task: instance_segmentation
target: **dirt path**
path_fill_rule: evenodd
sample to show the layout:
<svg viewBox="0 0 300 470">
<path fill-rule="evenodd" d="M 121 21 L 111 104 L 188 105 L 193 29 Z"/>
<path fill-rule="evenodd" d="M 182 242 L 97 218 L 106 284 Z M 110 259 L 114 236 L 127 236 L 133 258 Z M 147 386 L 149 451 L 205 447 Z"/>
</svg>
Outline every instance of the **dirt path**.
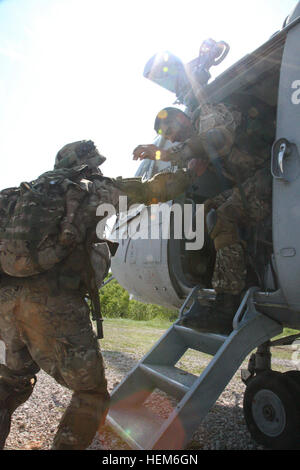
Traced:
<svg viewBox="0 0 300 470">
<path fill-rule="evenodd" d="M 13 417 L 11 431 L 6 443 L 5 449 L 50 449 L 61 416 L 68 404 L 72 393 L 59 385 L 41 370 L 38 375 L 38 379 L 34 392 L 28 401 L 17 409 Z M 262 449 L 252 439 L 245 425 L 243 414 L 243 396 L 245 387 L 240 378 L 240 369 L 223 392 L 194 435 L 188 448 L 201 449 Z M 108 386 L 110 392 L 143 356 L 163 333 L 162 329 L 134 325 L 139 322 L 119 322 L 115 320 L 110 320 L 105 323 L 105 339 L 101 343 L 101 347 L 105 361 Z M 89 449 L 106 449 L 110 450 L 129 449 L 127 445 L 106 426 L 95 438 Z M 180 361 L 177 366 L 194 373 L 203 369 L 210 359 L 207 355 L 189 351 Z M 172 407 L 173 401 L 165 395 L 156 393 L 151 398 L 151 405 L 158 414 L 164 415 L 167 409 Z M 282 367 L 294 368 L 288 352 L 285 358 L 274 358 L 273 368 L 278 370 Z M 246 360 L 241 368 L 245 368 L 247 364 Z"/>
</svg>

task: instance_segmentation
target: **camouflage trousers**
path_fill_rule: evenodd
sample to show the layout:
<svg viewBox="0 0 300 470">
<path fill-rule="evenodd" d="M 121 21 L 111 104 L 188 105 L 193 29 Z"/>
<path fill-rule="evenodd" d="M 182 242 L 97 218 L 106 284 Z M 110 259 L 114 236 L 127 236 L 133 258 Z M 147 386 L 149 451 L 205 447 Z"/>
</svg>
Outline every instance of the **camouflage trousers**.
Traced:
<svg viewBox="0 0 300 470">
<path fill-rule="evenodd" d="M 205 206 L 205 212 L 208 213 L 211 209 L 215 209 L 217 216 L 216 223 L 211 233 L 211 237 L 214 241 L 216 252 L 216 259 L 212 282 L 213 287 L 217 293 L 228 293 L 236 295 L 240 293 L 245 286 L 246 276 L 247 275 L 244 248 L 244 244 L 239 235 L 241 227 L 253 227 L 255 226 L 271 215 L 272 203 L 272 177 L 268 169 L 263 169 L 256 172 L 254 176 L 246 180 L 241 186 L 241 188 L 235 187 L 222 193 L 211 199 L 206 201 Z"/>
<path fill-rule="evenodd" d="M 1 365 L 0 378 L 0 411 L 6 409 L 10 414 L 31 395 L 35 381 L 35 375 L 41 368 L 59 383 L 73 391 L 72 399 L 61 420 L 53 444 L 53 449 L 85 449 L 91 442 L 107 412 L 109 401 L 102 357 L 89 318 L 89 309 L 82 294 L 77 291 L 54 291 L 45 274 L 29 279 L 3 278 L 0 287 L 0 337 L 6 345 L 6 365 Z"/>
</svg>

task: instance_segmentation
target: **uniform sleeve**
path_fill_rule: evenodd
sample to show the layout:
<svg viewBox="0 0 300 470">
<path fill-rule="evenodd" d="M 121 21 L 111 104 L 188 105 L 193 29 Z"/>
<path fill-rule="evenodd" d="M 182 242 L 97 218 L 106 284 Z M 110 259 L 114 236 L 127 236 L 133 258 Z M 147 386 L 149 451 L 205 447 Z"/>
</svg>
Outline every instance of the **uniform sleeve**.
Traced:
<svg viewBox="0 0 300 470">
<path fill-rule="evenodd" d="M 193 177 L 191 172 L 180 169 L 174 173 L 170 172 L 166 173 L 159 173 L 152 178 L 146 182 L 147 187 L 146 191 L 148 199 L 148 204 L 162 202 L 166 202 L 175 198 L 181 195 L 190 185 L 193 181 Z"/>
<path fill-rule="evenodd" d="M 186 166 L 186 162 L 193 158 L 199 158 L 206 161 L 217 152 L 218 156 L 225 156 L 230 153 L 235 139 L 236 130 L 241 123 L 241 113 L 222 103 L 215 105 L 210 105 L 206 104 L 197 109 L 194 114 L 193 121 L 196 132 L 194 136 L 182 143 L 172 147 L 167 151 L 168 159 L 179 166 Z"/>
<path fill-rule="evenodd" d="M 192 182 L 193 181 L 193 177 L 189 171 L 179 170 L 174 173 L 170 172 L 157 174 L 149 180 L 143 182 L 137 178 L 131 178 L 116 180 L 116 184 L 120 191 L 128 197 L 128 206 L 135 203 L 139 203 L 147 205 L 156 204 L 159 202 L 166 202 L 173 199 L 183 193 Z"/>
</svg>

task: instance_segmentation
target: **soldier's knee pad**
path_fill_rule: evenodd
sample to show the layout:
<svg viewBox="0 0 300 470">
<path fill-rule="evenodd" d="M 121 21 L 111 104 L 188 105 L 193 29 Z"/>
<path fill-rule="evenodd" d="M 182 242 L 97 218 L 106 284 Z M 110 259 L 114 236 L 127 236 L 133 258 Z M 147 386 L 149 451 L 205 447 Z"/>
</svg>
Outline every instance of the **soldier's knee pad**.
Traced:
<svg viewBox="0 0 300 470">
<path fill-rule="evenodd" d="M 221 235 L 224 231 L 224 225 L 217 212 L 215 209 L 211 209 L 208 213 L 206 217 L 206 222 L 208 234 L 210 235 L 211 239 L 215 241 L 215 239 Z"/>
<path fill-rule="evenodd" d="M 229 246 L 236 243 L 240 243 L 240 239 L 237 226 L 230 222 L 227 223 L 223 221 L 216 210 L 212 209 L 207 215 L 206 219 L 207 229 L 210 236 L 214 243 L 216 251 L 224 247 Z"/>
<path fill-rule="evenodd" d="M 217 217 L 217 213 L 215 209 L 211 209 L 206 216 L 206 221 L 207 231 L 209 235 L 213 238 L 212 233 L 214 230 L 217 223 L 218 218 Z"/>
</svg>

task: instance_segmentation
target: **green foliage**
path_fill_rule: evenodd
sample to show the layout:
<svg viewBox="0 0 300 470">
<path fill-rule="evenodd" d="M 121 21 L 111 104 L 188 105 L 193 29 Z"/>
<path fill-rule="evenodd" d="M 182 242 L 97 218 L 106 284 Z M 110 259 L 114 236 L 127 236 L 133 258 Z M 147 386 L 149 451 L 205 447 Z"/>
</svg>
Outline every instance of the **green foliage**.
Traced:
<svg viewBox="0 0 300 470">
<path fill-rule="evenodd" d="M 143 320 L 147 321 L 155 319 L 168 319 L 173 322 L 177 317 L 177 312 L 173 310 L 170 310 L 160 306 L 151 304 L 145 304 L 133 299 L 128 302 L 129 304 L 128 313 L 126 317 L 131 319 L 138 320 Z"/>
<path fill-rule="evenodd" d="M 135 300 L 130 300 L 128 292 L 114 279 L 100 290 L 100 297 L 102 316 L 108 318 L 126 318 L 135 320 L 146 321 L 157 319 L 165 319 L 173 321 L 177 318 L 179 312 L 156 305 L 142 303 Z M 105 279 L 108 280 L 110 275 Z"/>
<path fill-rule="evenodd" d="M 120 286 L 116 280 L 112 280 L 110 283 L 103 287 L 100 291 L 100 298 L 102 315 L 105 317 L 116 318 L 121 318 L 125 317 L 128 310 L 129 304 L 129 295 L 127 291 Z M 108 280 L 110 276 L 105 279 Z"/>
<path fill-rule="evenodd" d="M 157 305 L 147 304 L 134 300 L 130 300 L 129 293 L 114 279 L 100 290 L 100 297 L 102 314 L 104 318 L 122 318 L 128 321 L 143 321 L 150 322 L 154 320 L 153 324 L 158 325 L 160 320 L 166 328 L 166 322 L 169 321 L 174 322 L 178 316 L 178 311 L 165 308 Z M 290 330 L 286 328 L 278 338 L 294 334 L 298 332 L 297 330 Z M 111 274 L 105 279 L 108 280 Z"/>
</svg>

